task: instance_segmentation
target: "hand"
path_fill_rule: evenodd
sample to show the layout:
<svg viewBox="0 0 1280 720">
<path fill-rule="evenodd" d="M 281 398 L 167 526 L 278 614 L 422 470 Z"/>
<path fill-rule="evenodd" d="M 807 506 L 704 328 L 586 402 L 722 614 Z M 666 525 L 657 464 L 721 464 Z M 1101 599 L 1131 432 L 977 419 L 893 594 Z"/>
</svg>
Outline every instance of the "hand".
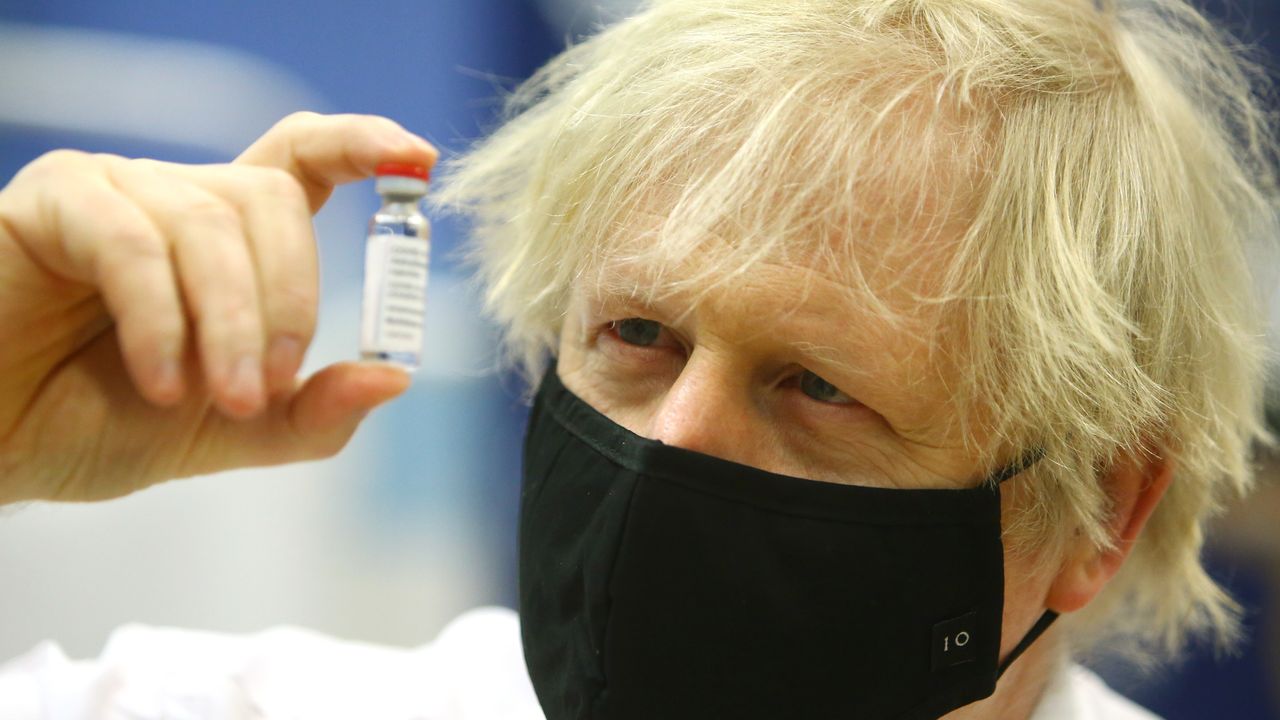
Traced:
<svg viewBox="0 0 1280 720">
<path fill-rule="evenodd" d="M 408 377 L 401 369 L 370 363 L 338 363 L 301 382 L 295 376 L 314 331 L 318 301 L 318 265 L 311 218 L 338 184 L 371 176 L 378 162 L 395 161 L 434 165 L 435 148 L 384 117 L 298 113 L 280 121 L 230 165 L 193 166 L 60 150 L 46 154 L 22 169 L 0 193 L 0 503 L 26 499 L 95 500 L 119 496 L 164 480 L 246 466 L 273 464 L 331 456 L 346 444 L 366 412 L 408 388 Z"/>
</svg>

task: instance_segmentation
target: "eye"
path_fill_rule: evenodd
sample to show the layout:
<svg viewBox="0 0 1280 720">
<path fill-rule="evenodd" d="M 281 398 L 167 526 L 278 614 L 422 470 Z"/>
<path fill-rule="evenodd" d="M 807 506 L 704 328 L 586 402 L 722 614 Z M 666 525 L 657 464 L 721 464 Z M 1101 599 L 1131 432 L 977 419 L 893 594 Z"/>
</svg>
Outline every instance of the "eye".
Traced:
<svg viewBox="0 0 1280 720">
<path fill-rule="evenodd" d="M 675 332 L 661 322 L 640 317 L 632 317 L 607 322 L 599 327 L 599 338 L 602 343 L 601 347 L 611 353 L 617 361 L 646 363 L 662 358 L 671 359 L 685 356 L 685 346 Z"/>
<path fill-rule="evenodd" d="M 629 344 L 646 347 L 652 346 L 659 338 L 663 326 L 658 322 L 641 318 L 630 318 L 619 321 L 610 322 L 610 328 L 616 333 L 620 339 Z"/>
<path fill-rule="evenodd" d="M 811 371 L 806 370 L 799 376 L 799 389 L 809 397 L 820 402 L 835 404 L 851 404 L 856 402 L 853 398 L 842 392 L 833 385 Z"/>
</svg>

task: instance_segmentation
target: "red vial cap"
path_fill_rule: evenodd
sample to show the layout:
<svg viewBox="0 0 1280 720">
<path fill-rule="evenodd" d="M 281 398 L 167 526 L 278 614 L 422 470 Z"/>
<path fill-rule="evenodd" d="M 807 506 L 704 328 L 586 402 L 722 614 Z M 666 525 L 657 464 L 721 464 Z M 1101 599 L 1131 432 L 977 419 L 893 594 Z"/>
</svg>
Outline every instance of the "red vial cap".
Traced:
<svg viewBox="0 0 1280 720">
<path fill-rule="evenodd" d="M 425 181 L 429 181 L 429 172 L 425 167 L 413 164 L 405 163 L 382 163 L 376 166 L 375 172 L 376 176 L 396 176 L 417 178 Z"/>
</svg>

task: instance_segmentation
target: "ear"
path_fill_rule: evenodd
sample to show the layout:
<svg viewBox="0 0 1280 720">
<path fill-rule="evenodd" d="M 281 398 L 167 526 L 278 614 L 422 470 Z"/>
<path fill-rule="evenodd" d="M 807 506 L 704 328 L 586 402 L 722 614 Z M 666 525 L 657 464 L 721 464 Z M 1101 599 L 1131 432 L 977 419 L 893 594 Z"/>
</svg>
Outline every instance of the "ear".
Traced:
<svg viewBox="0 0 1280 720">
<path fill-rule="evenodd" d="M 1112 509 L 1108 526 L 1113 542 L 1113 548 L 1099 550 L 1087 538 L 1079 537 L 1063 562 L 1046 598 L 1046 607 L 1059 613 L 1073 612 L 1086 606 L 1119 570 L 1172 479 L 1174 464 L 1155 451 L 1124 456 L 1115 462 L 1102 480 L 1111 502 Z"/>
</svg>

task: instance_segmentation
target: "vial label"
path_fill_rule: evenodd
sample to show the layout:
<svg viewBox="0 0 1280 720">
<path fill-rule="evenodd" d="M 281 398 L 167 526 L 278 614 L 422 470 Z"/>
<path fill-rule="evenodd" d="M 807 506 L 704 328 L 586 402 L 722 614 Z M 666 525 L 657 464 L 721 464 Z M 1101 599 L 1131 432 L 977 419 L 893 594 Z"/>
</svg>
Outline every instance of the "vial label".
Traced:
<svg viewBox="0 0 1280 720">
<path fill-rule="evenodd" d="M 375 234 L 368 237 L 366 256 L 362 330 L 362 351 L 366 356 L 393 353 L 421 353 L 428 264 L 428 244 L 423 239 L 393 234 Z"/>
</svg>

